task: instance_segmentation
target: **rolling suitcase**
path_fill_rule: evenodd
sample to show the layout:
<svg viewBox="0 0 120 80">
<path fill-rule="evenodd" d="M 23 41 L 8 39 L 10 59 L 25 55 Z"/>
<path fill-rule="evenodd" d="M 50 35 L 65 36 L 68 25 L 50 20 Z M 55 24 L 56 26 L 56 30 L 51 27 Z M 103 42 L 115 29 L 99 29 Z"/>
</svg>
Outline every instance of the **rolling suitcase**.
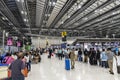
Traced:
<svg viewBox="0 0 120 80">
<path fill-rule="evenodd" d="M 69 59 L 65 59 L 65 68 L 66 70 L 70 70 L 70 60 Z"/>
<path fill-rule="evenodd" d="M 95 66 L 96 64 L 97 66 L 97 60 L 95 59 L 93 61 Z"/>
<path fill-rule="evenodd" d="M 51 58 L 50 54 L 49 56 L 48 54 L 48 58 Z"/>
<path fill-rule="evenodd" d="M 120 66 L 117 66 L 117 73 L 120 74 Z"/>
</svg>

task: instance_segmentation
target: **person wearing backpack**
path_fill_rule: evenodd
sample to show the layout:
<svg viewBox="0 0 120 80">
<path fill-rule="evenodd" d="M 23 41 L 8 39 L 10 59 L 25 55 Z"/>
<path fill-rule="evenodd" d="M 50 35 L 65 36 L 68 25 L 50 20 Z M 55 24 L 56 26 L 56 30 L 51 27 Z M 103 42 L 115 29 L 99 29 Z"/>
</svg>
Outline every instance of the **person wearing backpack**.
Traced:
<svg viewBox="0 0 120 80">
<path fill-rule="evenodd" d="M 101 62 L 101 66 L 107 68 L 107 56 L 105 50 L 106 49 L 103 49 L 100 55 Z"/>
</svg>

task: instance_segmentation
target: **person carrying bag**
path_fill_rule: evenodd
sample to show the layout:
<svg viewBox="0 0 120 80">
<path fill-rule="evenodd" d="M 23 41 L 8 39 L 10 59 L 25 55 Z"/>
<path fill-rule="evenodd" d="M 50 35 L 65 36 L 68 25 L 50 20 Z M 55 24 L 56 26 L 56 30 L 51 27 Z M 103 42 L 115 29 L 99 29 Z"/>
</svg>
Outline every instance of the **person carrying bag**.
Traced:
<svg viewBox="0 0 120 80">
<path fill-rule="evenodd" d="M 8 68 L 8 70 L 11 74 L 11 79 L 14 80 L 19 80 L 17 79 L 21 80 L 25 80 L 25 77 L 27 77 L 27 72 L 28 74 L 27 70 L 28 71 L 26 67 L 24 62 L 22 60 L 24 57 L 23 53 L 22 52 L 18 53 L 17 57 L 18 55 L 18 59 L 12 62 Z"/>
</svg>

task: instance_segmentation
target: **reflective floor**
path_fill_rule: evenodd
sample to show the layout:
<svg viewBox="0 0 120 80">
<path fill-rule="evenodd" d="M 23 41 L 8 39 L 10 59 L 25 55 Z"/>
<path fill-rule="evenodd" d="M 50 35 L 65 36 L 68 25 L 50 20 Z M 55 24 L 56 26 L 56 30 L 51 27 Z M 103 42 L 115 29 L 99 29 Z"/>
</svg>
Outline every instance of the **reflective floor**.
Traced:
<svg viewBox="0 0 120 80">
<path fill-rule="evenodd" d="M 49 59 L 48 60 L 47 55 L 43 54 L 45 55 L 40 56 L 42 57 L 42 62 L 38 64 L 32 64 L 32 70 L 29 74 L 29 76 L 25 79 L 28 80 L 120 80 L 120 74 L 118 74 L 116 73 L 116 69 L 114 65 L 114 70 L 115 74 L 113 75 L 109 74 L 109 69 L 102 68 L 97 66 L 92 66 L 88 64 L 86 64 L 82 62 L 76 62 L 75 69 L 73 70 L 67 71 L 65 70 L 64 59 L 61 61 L 54 57 L 51 58 L 53 59 Z"/>
</svg>

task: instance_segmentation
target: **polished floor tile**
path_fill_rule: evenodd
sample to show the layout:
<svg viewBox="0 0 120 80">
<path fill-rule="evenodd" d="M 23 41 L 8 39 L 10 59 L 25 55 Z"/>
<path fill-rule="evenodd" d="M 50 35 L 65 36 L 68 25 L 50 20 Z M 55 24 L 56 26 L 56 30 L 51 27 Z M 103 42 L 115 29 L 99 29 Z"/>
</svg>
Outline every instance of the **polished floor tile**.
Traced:
<svg viewBox="0 0 120 80">
<path fill-rule="evenodd" d="M 42 59 L 41 63 L 37 64 L 32 64 L 32 70 L 29 74 L 29 76 L 25 79 L 28 80 L 120 80 L 120 74 L 117 74 L 115 64 L 114 65 L 114 70 L 115 74 L 113 75 L 109 74 L 109 69 L 102 68 L 97 66 L 92 66 L 88 64 L 86 64 L 82 62 L 77 62 L 76 60 L 75 68 L 74 70 L 66 71 L 65 69 L 65 65 L 64 60 L 60 61 L 60 60 L 57 59 L 59 58 L 52 57 L 52 59 L 48 59 L 46 54 L 45 54 L 41 56 L 42 58 Z"/>
</svg>

